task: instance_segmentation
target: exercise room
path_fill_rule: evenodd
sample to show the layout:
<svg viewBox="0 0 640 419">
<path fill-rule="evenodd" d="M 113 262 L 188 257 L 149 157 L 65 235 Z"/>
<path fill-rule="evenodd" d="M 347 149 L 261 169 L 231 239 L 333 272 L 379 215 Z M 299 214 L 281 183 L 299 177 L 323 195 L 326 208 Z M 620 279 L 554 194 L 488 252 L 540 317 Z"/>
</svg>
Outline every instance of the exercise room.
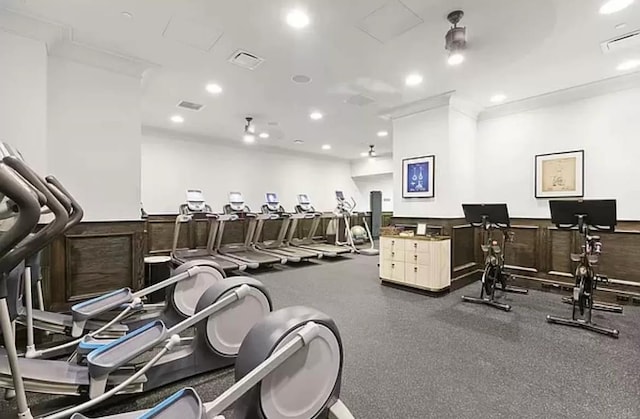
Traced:
<svg viewBox="0 0 640 419">
<path fill-rule="evenodd" d="M 529 418 L 640 419 L 640 164 L 640 0 L 0 0 L 0 419 L 389 419 Z"/>
</svg>

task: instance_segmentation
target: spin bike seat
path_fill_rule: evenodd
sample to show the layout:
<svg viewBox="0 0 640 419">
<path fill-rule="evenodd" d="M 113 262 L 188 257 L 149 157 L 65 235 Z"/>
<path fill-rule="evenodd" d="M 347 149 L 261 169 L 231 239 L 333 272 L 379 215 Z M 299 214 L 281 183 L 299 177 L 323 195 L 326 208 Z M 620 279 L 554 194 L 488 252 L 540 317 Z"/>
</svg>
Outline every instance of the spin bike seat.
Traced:
<svg viewBox="0 0 640 419">
<path fill-rule="evenodd" d="M 593 265 L 593 264 L 597 264 L 599 259 L 598 255 L 588 255 L 587 258 L 589 262 Z"/>
</svg>

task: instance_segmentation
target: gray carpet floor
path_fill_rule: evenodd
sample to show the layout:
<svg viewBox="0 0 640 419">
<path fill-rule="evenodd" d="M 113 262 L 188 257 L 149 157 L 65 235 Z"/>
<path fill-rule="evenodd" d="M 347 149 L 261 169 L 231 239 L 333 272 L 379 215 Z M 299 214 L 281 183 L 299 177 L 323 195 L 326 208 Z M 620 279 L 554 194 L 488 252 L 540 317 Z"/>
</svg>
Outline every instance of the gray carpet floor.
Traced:
<svg viewBox="0 0 640 419">
<path fill-rule="evenodd" d="M 255 275 L 269 287 L 276 308 L 292 305 L 308 305 L 324 311 L 335 319 L 341 331 L 345 348 L 345 357 L 342 398 L 357 419 L 393 418 L 640 418 L 640 307 L 625 307 L 625 314 L 595 313 L 595 323 L 617 328 L 621 331 L 619 340 L 581 330 L 545 323 L 546 314 L 570 316 L 570 306 L 560 303 L 560 295 L 534 291 L 527 295 L 506 294 L 505 298 L 514 308 L 507 313 L 486 306 L 463 303 L 460 296 L 479 294 L 479 282 L 440 298 L 433 298 L 379 285 L 376 257 L 354 256 L 346 260 L 320 261 L 301 267 L 283 267 Z M 232 371 L 226 370 L 170 386 L 152 394 L 131 398 L 121 398 L 91 414 L 105 414 L 151 406 L 184 385 L 194 387 L 205 401 L 213 399 L 232 384 Z M 37 395 L 32 398 L 34 412 L 41 412 L 70 400 Z M 16 417 L 12 403 L 0 401 L 0 418 Z"/>
</svg>

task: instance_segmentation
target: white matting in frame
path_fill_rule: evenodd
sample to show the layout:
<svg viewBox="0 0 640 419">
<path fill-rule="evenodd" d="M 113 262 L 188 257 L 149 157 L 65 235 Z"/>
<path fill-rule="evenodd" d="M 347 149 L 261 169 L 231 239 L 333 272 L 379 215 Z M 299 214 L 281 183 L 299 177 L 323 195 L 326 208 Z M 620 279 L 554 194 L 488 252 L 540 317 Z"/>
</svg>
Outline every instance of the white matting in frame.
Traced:
<svg viewBox="0 0 640 419">
<path fill-rule="evenodd" d="M 544 198 L 584 197 L 584 150 L 535 155 L 535 198 Z"/>
</svg>

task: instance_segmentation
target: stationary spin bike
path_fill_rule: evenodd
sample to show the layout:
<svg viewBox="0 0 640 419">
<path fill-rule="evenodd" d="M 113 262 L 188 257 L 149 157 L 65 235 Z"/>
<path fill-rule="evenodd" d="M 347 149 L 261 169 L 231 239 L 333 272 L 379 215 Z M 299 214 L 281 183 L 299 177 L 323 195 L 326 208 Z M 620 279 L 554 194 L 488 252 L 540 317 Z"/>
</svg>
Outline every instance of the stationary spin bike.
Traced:
<svg viewBox="0 0 640 419">
<path fill-rule="evenodd" d="M 496 301 L 496 290 L 521 294 L 529 293 L 526 289 L 518 288 L 506 285 L 510 275 L 504 271 L 506 242 L 513 242 L 514 235 L 510 228 L 510 221 L 506 204 L 462 204 L 467 222 L 474 227 L 481 227 L 486 234 L 486 241 L 481 246 L 485 259 L 485 264 L 482 279 L 480 298 L 466 296 L 462 297 L 463 301 L 468 302 L 488 305 L 506 311 L 511 311 L 511 305 Z M 502 234 L 502 241 L 493 240 L 493 230 L 499 230 Z"/>
<path fill-rule="evenodd" d="M 571 299 L 572 307 L 572 319 L 551 316 L 547 316 L 547 322 L 576 327 L 607 335 L 614 338 L 619 338 L 619 330 L 597 325 L 592 322 L 592 310 L 596 309 L 593 298 L 598 283 L 608 283 L 608 277 L 597 273 L 596 268 L 602 249 L 602 244 L 599 236 L 591 235 L 589 230 L 614 231 L 616 223 L 616 200 L 579 200 L 575 201 L 549 201 L 552 221 L 559 229 L 577 229 L 581 237 L 581 253 L 571 255 L 571 261 L 578 263 L 574 275 L 575 283 Z"/>
</svg>

